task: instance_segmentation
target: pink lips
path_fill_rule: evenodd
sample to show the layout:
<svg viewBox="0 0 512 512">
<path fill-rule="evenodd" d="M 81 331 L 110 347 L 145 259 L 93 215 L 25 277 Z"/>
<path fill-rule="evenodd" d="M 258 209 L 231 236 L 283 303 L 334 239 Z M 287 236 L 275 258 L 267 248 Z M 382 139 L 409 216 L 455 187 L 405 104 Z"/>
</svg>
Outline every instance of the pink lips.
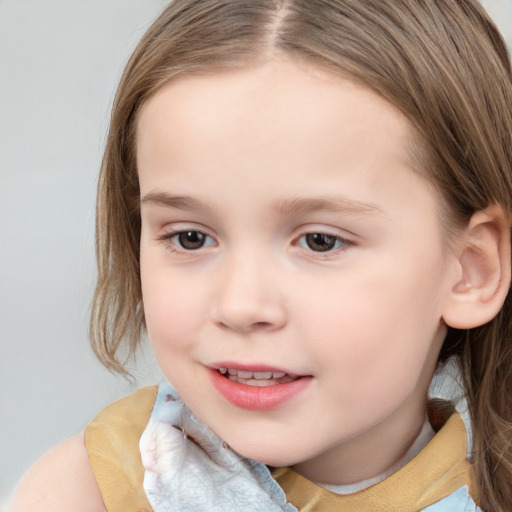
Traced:
<svg viewBox="0 0 512 512">
<path fill-rule="evenodd" d="M 250 366 L 231 362 L 223 362 L 212 366 L 209 370 L 213 385 L 220 394 L 228 401 L 239 408 L 256 411 L 266 411 L 275 409 L 279 407 L 296 396 L 308 386 L 311 381 L 311 376 L 296 376 L 293 381 L 263 386 L 255 386 L 232 381 L 220 372 L 217 368 L 236 368 L 237 370 L 251 372 L 262 372 L 283 373 L 288 374 L 287 370 L 261 365 Z"/>
</svg>

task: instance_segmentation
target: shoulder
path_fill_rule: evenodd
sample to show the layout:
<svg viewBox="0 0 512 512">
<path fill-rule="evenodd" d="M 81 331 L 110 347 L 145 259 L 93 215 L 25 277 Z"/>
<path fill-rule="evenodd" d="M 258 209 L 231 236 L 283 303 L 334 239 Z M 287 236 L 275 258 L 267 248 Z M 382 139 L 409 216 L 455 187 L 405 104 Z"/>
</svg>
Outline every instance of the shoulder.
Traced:
<svg viewBox="0 0 512 512">
<path fill-rule="evenodd" d="M 151 386 L 140 390 L 107 406 L 87 425 L 84 432 L 58 445 L 40 459 L 25 476 L 18 486 L 7 512 L 103 512 L 107 509 L 125 512 L 140 504 L 150 511 L 142 486 L 144 471 L 141 461 L 138 441 L 149 419 L 157 392 L 158 386 Z"/>
<path fill-rule="evenodd" d="M 42 512 L 61 512 L 73 510 L 75 512 L 103 512 L 105 508 L 101 495 L 93 475 L 82 433 L 58 445 L 41 458 L 25 476 L 16 490 L 13 500 L 8 508 L 8 512 L 31 512 L 35 510 Z"/>
</svg>

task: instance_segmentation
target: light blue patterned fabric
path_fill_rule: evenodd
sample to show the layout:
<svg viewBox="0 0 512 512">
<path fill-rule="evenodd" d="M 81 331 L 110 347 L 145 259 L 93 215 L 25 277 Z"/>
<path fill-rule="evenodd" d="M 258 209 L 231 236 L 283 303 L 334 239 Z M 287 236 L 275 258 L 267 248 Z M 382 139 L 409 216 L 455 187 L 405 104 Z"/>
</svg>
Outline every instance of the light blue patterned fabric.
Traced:
<svg viewBox="0 0 512 512">
<path fill-rule="evenodd" d="M 468 487 L 464 486 L 449 496 L 438 502 L 422 510 L 422 512 L 482 512 L 480 508 L 475 503 L 471 497 L 470 498 Z"/>
<path fill-rule="evenodd" d="M 259 462 L 242 457 L 233 451 L 205 425 L 195 417 L 169 383 L 162 383 L 159 388 L 156 400 L 149 423 L 140 440 L 141 457 L 145 468 L 144 489 L 155 512 L 297 512 L 296 507 L 289 503 L 284 492 L 272 476 L 268 468 Z M 424 509 L 423 512 L 481 512 L 469 495 L 467 487 L 462 487 L 450 496 Z"/>
<path fill-rule="evenodd" d="M 166 383 L 160 385 L 150 421 L 140 440 L 142 461 L 145 468 L 144 489 L 149 501 L 155 512 L 297 512 L 296 508 L 287 501 L 285 493 L 274 479 L 266 466 L 258 462 L 242 457 L 233 451 L 205 425 L 195 417 L 170 385 Z"/>
</svg>

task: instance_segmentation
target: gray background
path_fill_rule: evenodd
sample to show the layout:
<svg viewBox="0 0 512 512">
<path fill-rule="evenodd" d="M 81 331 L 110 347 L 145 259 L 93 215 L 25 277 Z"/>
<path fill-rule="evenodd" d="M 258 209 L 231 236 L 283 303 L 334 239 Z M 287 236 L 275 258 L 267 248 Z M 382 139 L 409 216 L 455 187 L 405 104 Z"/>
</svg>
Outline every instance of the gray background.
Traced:
<svg viewBox="0 0 512 512">
<path fill-rule="evenodd" d="M 0 457 L 0 502 L 4 499 L 25 470 L 50 447 L 81 430 L 97 411 L 114 399 L 160 378 L 150 352 L 146 349 L 133 366 L 135 381 L 129 382 L 109 374 L 94 358 L 88 346 L 87 331 L 89 308 L 95 271 L 94 254 L 94 211 L 96 182 L 113 94 L 124 64 L 142 33 L 166 2 L 161 0 L 0 0 Z M 486 0 L 486 4 L 510 42 L 512 38 L 512 0 Z"/>
</svg>

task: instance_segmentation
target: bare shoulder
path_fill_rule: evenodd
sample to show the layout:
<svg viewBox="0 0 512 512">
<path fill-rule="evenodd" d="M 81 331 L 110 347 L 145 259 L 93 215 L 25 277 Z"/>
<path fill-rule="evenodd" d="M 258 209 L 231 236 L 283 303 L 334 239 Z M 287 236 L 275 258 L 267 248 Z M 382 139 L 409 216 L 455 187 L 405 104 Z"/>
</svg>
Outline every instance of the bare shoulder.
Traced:
<svg viewBox="0 0 512 512">
<path fill-rule="evenodd" d="M 12 502 L 7 508 L 7 512 L 67 512 L 71 510 L 75 512 L 104 512 L 105 509 L 99 489 L 94 478 L 85 446 L 83 434 L 79 434 L 58 445 L 41 458 L 24 477 L 16 489 Z"/>
</svg>

